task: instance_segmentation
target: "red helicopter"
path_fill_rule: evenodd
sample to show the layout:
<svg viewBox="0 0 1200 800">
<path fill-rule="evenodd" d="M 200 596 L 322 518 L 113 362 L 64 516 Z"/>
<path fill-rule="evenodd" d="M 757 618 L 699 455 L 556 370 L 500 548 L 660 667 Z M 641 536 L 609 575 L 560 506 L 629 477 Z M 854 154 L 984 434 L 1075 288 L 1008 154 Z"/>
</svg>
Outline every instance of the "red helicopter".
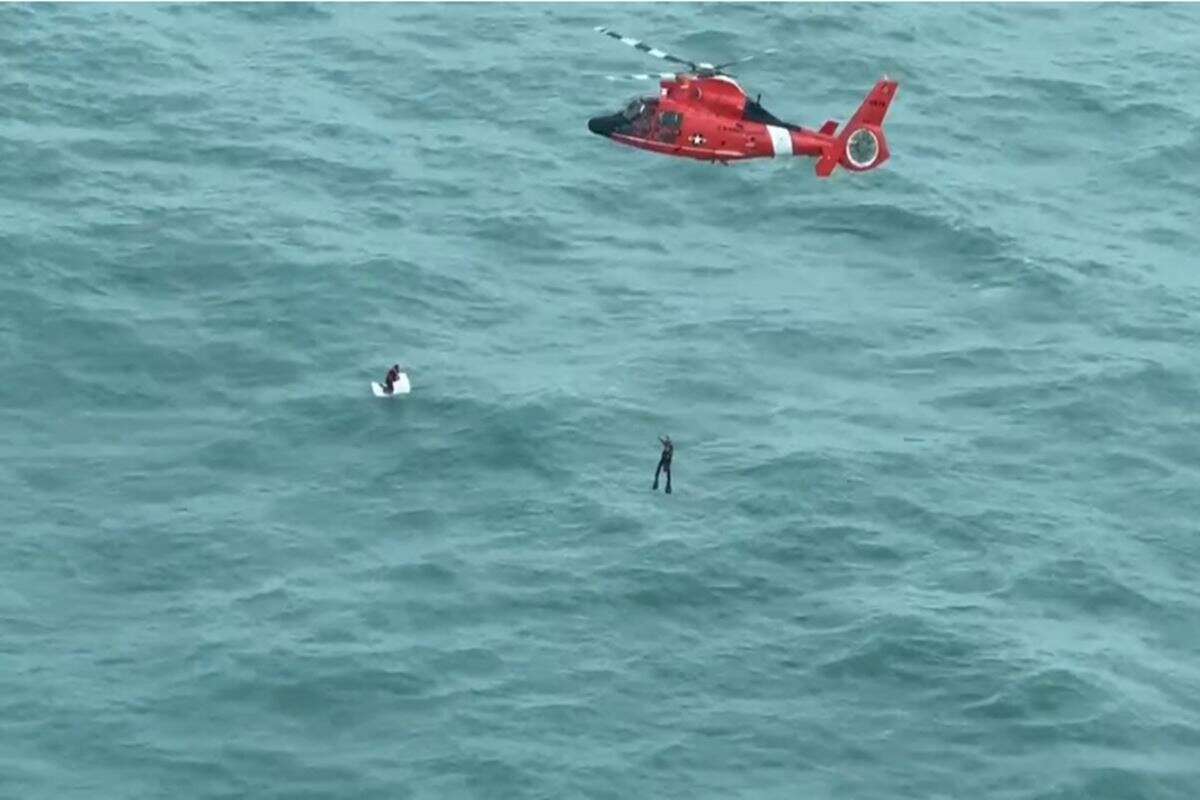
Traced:
<svg viewBox="0 0 1200 800">
<path fill-rule="evenodd" d="M 657 58 L 685 66 L 687 72 L 625 76 L 631 79 L 661 79 L 659 97 L 636 97 L 621 112 L 589 119 L 588 130 L 623 144 L 661 154 L 724 163 L 762 157 L 808 156 L 818 159 L 814 170 L 819 177 L 828 177 L 838 165 L 850 171 L 861 172 L 879 167 L 890 155 L 882 125 L 899 83 L 886 77 L 878 81 L 847 125 L 837 134 L 837 121 L 829 120 L 817 131 L 779 120 L 747 95 L 725 68 L 753 59 L 755 55 L 719 65 L 687 61 L 601 26 L 595 30 Z"/>
</svg>

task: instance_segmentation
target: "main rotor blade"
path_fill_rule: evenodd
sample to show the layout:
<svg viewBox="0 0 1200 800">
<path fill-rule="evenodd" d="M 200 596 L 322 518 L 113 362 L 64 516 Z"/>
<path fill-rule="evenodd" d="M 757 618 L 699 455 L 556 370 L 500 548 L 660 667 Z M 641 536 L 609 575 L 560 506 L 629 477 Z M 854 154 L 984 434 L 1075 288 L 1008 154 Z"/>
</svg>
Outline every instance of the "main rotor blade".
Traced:
<svg viewBox="0 0 1200 800">
<path fill-rule="evenodd" d="M 759 57 L 765 56 L 777 53 L 778 51 L 772 48 L 767 50 L 725 63 L 716 65 L 715 70 L 721 71 L 728 67 L 738 64 L 747 62 Z"/>
<path fill-rule="evenodd" d="M 658 81 L 659 80 L 674 80 L 677 76 L 673 73 L 651 73 L 647 74 L 633 74 L 617 76 L 608 75 L 604 77 L 610 81 L 650 80 Z"/>
<path fill-rule="evenodd" d="M 616 32 L 603 26 L 597 26 L 594 30 L 657 58 L 686 66 L 693 71 L 697 69 L 697 65 L 693 62 L 680 58 L 648 45 L 638 40 L 623 36 Z"/>
</svg>

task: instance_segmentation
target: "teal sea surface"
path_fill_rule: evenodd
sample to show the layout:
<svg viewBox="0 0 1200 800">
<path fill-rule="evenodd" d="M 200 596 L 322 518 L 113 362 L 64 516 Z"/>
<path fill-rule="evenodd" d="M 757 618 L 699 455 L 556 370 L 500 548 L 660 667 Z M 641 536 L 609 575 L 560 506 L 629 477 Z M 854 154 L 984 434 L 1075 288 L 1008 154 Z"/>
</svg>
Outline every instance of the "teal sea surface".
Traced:
<svg viewBox="0 0 1200 800">
<path fill-rule="evenodd" d="M 0 14 L 0 797 L 6 800 L 185 798 L 742 798 L 836 800 L 1197 800 L 1200 777 L 1200 5 L 521 5 L 2 5 Z M 601 24 L 698 61 L 723 62 L 773 46 L 779 53 L 732 70 L 774 115 L 811 127 L 848 118 L 883 73 L 900 81 L 886 126 L 893 158 L 876 172 L 817 180 L 810 159 L 720 166 L 653 156 L 589 134 L 585 122 L 658 87 L 604 79 L 665 66 L 592 31 Z M 650 492 L 660 434 L 675 440 L 674 493 Z M 378 400 L 368 386 L 397 361 L 409 369 L 411 396 Z"/>
</svg>

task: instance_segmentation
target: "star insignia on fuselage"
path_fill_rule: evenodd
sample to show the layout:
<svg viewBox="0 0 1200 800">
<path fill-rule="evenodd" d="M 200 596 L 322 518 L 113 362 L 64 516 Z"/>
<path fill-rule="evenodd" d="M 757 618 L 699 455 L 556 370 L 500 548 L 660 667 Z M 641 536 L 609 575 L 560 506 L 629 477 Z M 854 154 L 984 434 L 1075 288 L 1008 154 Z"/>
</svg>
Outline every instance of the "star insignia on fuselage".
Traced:
<svg viewBox="0 0 1200 800">
<path fill-rule="evenodd" d="M 705 139 L 700 133 L 694 133 L 689 139 L 689 140 L 693 146 L 700 146 L 705 143 Z"/>
</svg>

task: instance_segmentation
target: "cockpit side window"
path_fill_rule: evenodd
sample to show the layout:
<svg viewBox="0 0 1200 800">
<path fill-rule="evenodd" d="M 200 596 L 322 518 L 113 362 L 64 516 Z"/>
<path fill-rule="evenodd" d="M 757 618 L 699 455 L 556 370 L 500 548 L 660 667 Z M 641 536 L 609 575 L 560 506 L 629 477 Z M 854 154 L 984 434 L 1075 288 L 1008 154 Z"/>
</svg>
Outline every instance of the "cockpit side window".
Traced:
<svg viewBox="0 0 1200 800">
<path fill-rule="evenodd" d="M 673 128 L 673 129 L 682 127 L 682 122 L 683 118 L 681 113 L 676 112 L 664 112 L 661 116 L 661 123 L 664 128 Z"/>
</svg>

